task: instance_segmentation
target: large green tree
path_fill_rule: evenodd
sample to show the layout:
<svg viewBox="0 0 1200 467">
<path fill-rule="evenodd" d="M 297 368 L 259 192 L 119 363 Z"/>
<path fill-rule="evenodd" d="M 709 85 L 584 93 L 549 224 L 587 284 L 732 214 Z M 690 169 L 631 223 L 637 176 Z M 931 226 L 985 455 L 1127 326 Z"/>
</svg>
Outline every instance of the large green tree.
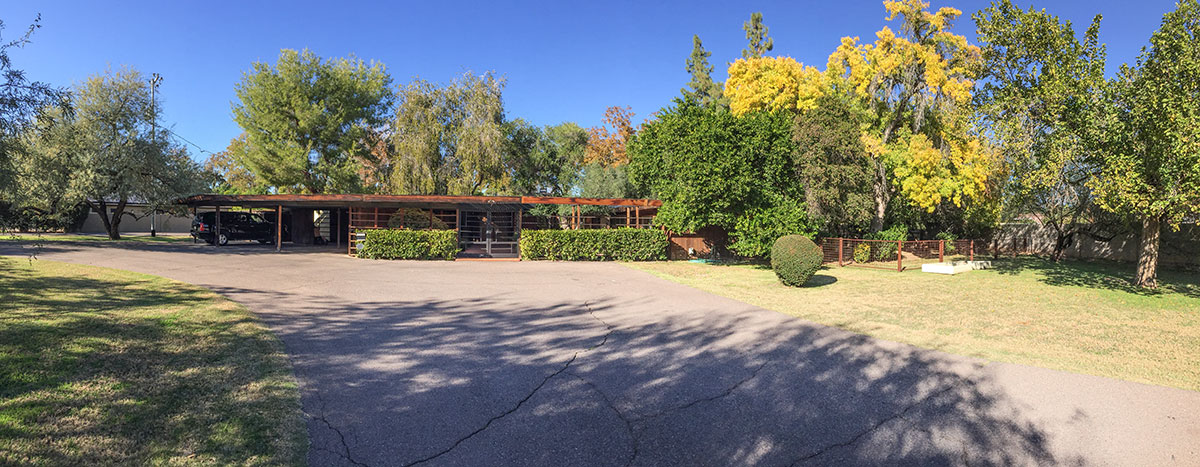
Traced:
<svg viewBox="0 0 1200 467">
<path fill-rule="evenodd" d="M 370 148 L 364 143 L 368 132 L 385 124 L 392 99 L 391 80 L 383 64 L 351 58 L 322 59 L 311 52 L 283 49 L 275 64 L 256 62 L 235 88 L 238 100 L 233 106 L 234 119 L 247 135 L 248 149 L 240 162 L 269 184 L 278 187 L 297 187 L 310 193 L 362 191 L 363 186 L 358 169 L 360 158 L 371 156 Z"/>
<path fill-rule="evenodd" d="M 21 151 L 21 135 L 30 128 L 36 113 L 50 106 L 57 106 L 61 110 L 69 110 L 68 91 L 42 82 L 28 80 L 23 70 L 16 67 L 9 55 L 10 50 L 22 48 L 29 43 L 35 30 L 40 28 L 40 14 L 25 31 L 14 39 L 5 41 L 2 34 L 6 24 L 0 19 L 0 198 L 11 198 L 15 195 L 9 189 L 14 187 L 13 178 L 14 169 L 13 165 L 14 155 Z"/>
<path fill-rule="evenodd" d="M 806 210 L 811 218 L 819 222 L 826 233 L 845 237 L 859 234 L 867 230 L 872 219 L 873 197 L 874 165 L 860 137 L 860 129 L 867 117 L 843 95 L 827 95 L 819 98 L 815 107 L 800 112 L 795 121 L 794 134 L 797 150 L 797 175 L 803 186 Z"/>
<path fill-rule="evenodd" d="M 505 154 L 509 183 L 506 192 L 517 195 L 563 196 L 567 194 L 580 176 L 581 165 L 588 136 L 587 131 L 575 124 L 569 122 L 543 128 L 532 125 L 522 119 L 517 119 L 505 123 L 509 144 Z"/>
<path fill-rule="evenodd" d="M 233 139 L 225 150 L 210 155 L 204 162 L 203 168 L 214 175 L 212 191 L 219 193 L 232 194 L 264 194 L 272 192 L 272 187 L 238 161 L 247 159 L 248 144 L 246 135 L 243 134 Z"/>
<path fill-rule="evenodd" d="M 713 106 L 729 106 L 723 95 L 723 84 L 712 79 L 711 75 L 713 68 L 709 63 L 708 58 L 712 53 L 705 50 L 699 37 L 693 36 L 693 49 L 690 56 L 686 61 L 686 70 L 690 77 L 688 88 L 683 88 L 681 91 L 685 99 L 691 100 L 704 107 Z"/>
<path fill-rule="evenodd" d="M 1108 150 L 1100 152 L 1103 162 L 1102 172 L 1089 186 L 1095 190 L 1098 204 L 1108 211 L 1138 217 L 1142 226 L 1136 282 L 1141 287 L 1155 287 L 1161 229 L 1163 223 L 1175 227 L 1200 212 L 1200 68 L 1200 4 L 1195 0 L 1182 0 L 1175 11 L 1166 14 L 1159 29 L 1151 36 L 1149 48 L 1144 48 L 1135 67 L 1123 66 L 1116 81 L 1114 96 L 1118 124 L 1105 133 L 1110 139 Z"/>
<path fill-rule="evenodd" d="M 419 79 L 404 86 L 400 92 L 390 137 L 396 155 L 388 192 L 408 194 L 445 194 L 462 195 L 495 194 L 506 192 L 510 181 L 506 168 L 506 152 L 511 148 L 507 133 L 502 96 L 504 80 L 489 72 L 478 76 L 467 71 L 456 80 L 441 86 Z"/>
<path fill-rule="evenodd" d="M 20 199 L 25 204 L 46 211 L 68 207 L 84 202 L 100 216 L 111 239 L 120 239 L 119 226 L 129 201 L 145 202 L 159 208 L 169 208 L 175 199 L 202 191 L 209 183 L 208 177 L 189 156 L 184 148 L 173 144 L 159 119 L 162 104 L 152 100 L 148 82 L 137 70 L 123 69 L 94 76 L 76 87 L 73 94 L 73 115 L 67 115 L 55 109 L 45 111 L 28 137 L 28 148 L 18 167 Z"/>
<path fill-rule="evenodd" d="M 765 256 L 777 235 L 789 233 L 812 233 L 804 214 L 802 189 L 795 176 L 793 157 L 795 146 L 792 141 L 791 116 L 785 112 L 748 114 L 738 117 L 719 109 L 702 107 L 682 100 L 677 105 L 660 111 L 657 119 L 645 125 L 629 146 L 629 175 L 634 185 L 647 188 L 652 195 L 664 201 L 654 222 L 675 232 L 693 232 L 705 227 L 719 227 L 730 233 L 732 238 L 731 249 L 744 256 Z"/>
<path fill-rule="evenodd" d="M 1096 16 L 1080 42 L 1070 22 L 1036 9 L 1021 10 L 1008 0 L 1001 0 L 975 14 L 983 61 L 981 83 L 975 96 L 978 112 L 1003 156 L 1010 173 L 1006 189 L 1006 208 L 1016 214 L 1036 214 L 1043 225 L 1052 228 L 1057 235 L 1051 257 L 1057 262 L 1076 236 L 1086 233 L 1095 217 L 1093 198 L 1088 183 L 1099 172 L 1099 142 L 1106 127 L 1104 93 L 1107 82 L 1104 76 L 1105 48 L 1098 40 L 1100 16 Z"/>
</svg>

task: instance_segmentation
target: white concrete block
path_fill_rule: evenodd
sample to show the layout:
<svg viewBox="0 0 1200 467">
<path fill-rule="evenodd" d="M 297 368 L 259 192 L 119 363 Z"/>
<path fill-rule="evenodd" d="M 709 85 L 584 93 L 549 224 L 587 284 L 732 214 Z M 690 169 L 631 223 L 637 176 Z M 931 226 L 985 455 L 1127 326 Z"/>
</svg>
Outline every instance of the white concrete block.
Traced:
<svg viewBox="0 0 1200 467">
<path fill-rule="evenodd" d="M 922 272 L 942 274 L 956 274 L 978 269 L 990 269 L 992 266 L 990 261 L 953 261 L 955 262 L 934 263 L 922 264 Z"/>
</svg>

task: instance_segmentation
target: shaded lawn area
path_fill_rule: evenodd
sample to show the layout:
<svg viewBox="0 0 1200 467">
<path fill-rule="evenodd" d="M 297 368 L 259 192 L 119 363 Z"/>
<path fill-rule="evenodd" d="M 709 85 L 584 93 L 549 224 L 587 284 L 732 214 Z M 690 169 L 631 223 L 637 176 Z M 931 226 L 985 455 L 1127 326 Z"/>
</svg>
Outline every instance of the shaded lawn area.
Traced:
<svg viewBox="0 0 1200 467">
<path fill-rule="evenodd" d="M 1200 273 L 1160 271 L 1161 288 L 1156 291 L 1145 291 L 1130 285 L 1133 266 L 1102 263 L 1068 262 L 1056 264 L 1033 257 L 995 261 L 997 269 L 948 276 L 914 271 L 899 272 L 839 266 L 821 269 L 805 288 L 791 288 L 780 284 L 769 267 L 749 265 L 724 266 L 683 262 L 625 263 L 660 277 L 757 306 L 876 337 L 963 355 L 1200 391 Z"/>
<path fill-rule="evenodd" d="M 113 242 L 106 235 L 68 234 L 48 234 L 14 233 L 2 233 L 0 237 L 0 241 L 33 242 Z M 119 242 L 146 242 L 165 243 L 192 242 L 191 235 L 167 234 L 162 234 L 152 237 L 147 234 L 122 234 Z"/>
<path fill-rule="evenodd" d="M 0 257 L 0 465 L 27 464 L 60 465 L 202 464 L 211 465 L 293 465 L 305 463 L 308 441 L 296 383 L 280 342 L 244 308 L 208 290 L 159 277 L 111 269 L 46 261 Z"/>
</svg>

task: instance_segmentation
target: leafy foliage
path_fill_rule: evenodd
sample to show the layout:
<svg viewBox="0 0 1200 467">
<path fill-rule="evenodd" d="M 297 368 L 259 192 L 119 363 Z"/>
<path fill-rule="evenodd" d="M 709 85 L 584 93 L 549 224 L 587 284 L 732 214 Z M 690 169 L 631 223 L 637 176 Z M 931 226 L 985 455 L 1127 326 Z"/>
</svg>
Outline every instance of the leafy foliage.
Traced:
<svg viewBox="0 0 1200 467">
<path fill-rule="evenodd" d="M 813 241 L 806 237 L 798 235 L 785 235 L 774 242 L 771 254 L 771 266 L 777 276 L 783 284 L 795 287 L 804 285 L 815 273 L 820 268 L 823 257 L 822 251 Z"/>
<path fill-rule="evenodd" d="M 521 232 L 520 247 L 522 259 L 533 260 L 537 259 L 575 261 L 640 261 L 665 260 L 668 243 L 667 235 L 659 229 L 618 228 L 614 229 L 553 230 L 526 230 Z"/>
<path fill-rule="evenodd" d="M 891 261 L 895 260 L 897 256 L 898 246 L 895 242 L 908 240 L 908 228 L 904 225 L 895 225 L 886 230 L 869 234 L 865 237 L 870 239 L 887 241 L 877 243 L 872 246 L 875 254 L 874 258 L 879 261 Z"/>
<path fill-rule="evenodd" d="M 458 240 L 458 232 L 454 230 L 424 230 L 375 229 L 366 231 L 365 238 L 360 244 L 357 250 L 358 258 L 377 259 L 390 259 L 453 260 L 459 251 Z"/>
<path fill-rule="evenodd" d="M 791 118 L 785 113 L 756 113 L 737 117 L 731 113 L 682 102 L 676 107 L 665 109 L 657 120 L 646 125 L 630 147 L 631 160 L 630 176 L 635 185 L 647 188 L 651 194 L 664 202 L 656 218 L 655 223 L 677 232 L 693 232 L 705 227 L 718 227 L 734 234 L 735 245 L 739 242 L 749 251 L 761 251 L 761 240 L 772 231 L 794 233 L 797 228 L 796 215 L 804 215 L 798 204 L 803 193 L 794 176 L 793 155 L 795 148 L 791 140 Z M 775 217 L 787 208 L 799 212 Z M 808 233 L 812 227 L 799 230 Z"/>
<path fill-rule="evenodd" d="M 5 42 L 0 39 L 0 124 L 0 197 L 13 197 L 15 168 L 12 164 L 15 154 L 22 150 L 21 135 L 28 130 L 35 114 L 46 107 L 57 106 L 60 113 L 70 115 L 69 95 L 66 90 L 42 82 L 30 81 L 26 78 L 24 71 L 15 67 L 9 56 L 10 49 L 19 49 L 29 43 L 35 30 L 41 27 L 39 14 L 32 24 L 18 38 Z M 0 19 L 0 33 L 4 30 L 6 24 Z M 0 226 L 4 225 L 0 220 Z"/>
<path fill-rule="evenodd" d="M 177 198 L 203 191 L 209 181 L 207 176 L 189 156 L 183 147 L 172 145 L 161 125 L 153 131 L 162 106 L 152 102 L 149 86 L 140 73 L 131 68 L 94 76 L 76 87 L 73 99 L 74 114 L 67 115 L 54 108 L 44 111 L 28 137 L 27 151 L 18 166 L 18 196 L 23 206 L 45 212 L 68 212 L 80 203 L 87 203 L 103 219 L 110 238 L 119 239 L 119 225 L 128 201 L 141 201 L 166 209 Z"/>
<path fill-rule="evenodd" d="M 728 70 L 729 78 L 726 82 L 724 93 L 729 99 L 731 111 L 737 115 L 765 111 L 770 112 L 782 110 L 795 111 L 810 109 L 815 106 L 815 100 L 826 92 L 827 81 L 824 75 L 814 67 L 804 65 L 789 57 L 762 57 L 756 58 L 739 59 L 730 65 Z"/>
<path fill-rule="evenodd" d="M 391 79 L 383 65 L 355 59 L 323 59 L 307 50 L 300 52 L 284 48 L 274 66 L 263 62 L 254 63 L 235 88 L 238 100 L 233 107 L 234 120 L 245 130 L 248 148 L 240 162 L 268 184 L 290 191 L 306 191 L 310 193 L 336 193 L 359 192 L 363 189 L 356 162 L 359 158 L 370 157 L 370 147 L 364 143 L 371 128 L 383 125 L 392 98 Z"/>
<path fill-rule="evenodd" d="M 871 194 L 874 177 L 872 162 L 860 137 L 860 128 L 866 118 L 842 96 L 828 95 L 817 99 L 815 107 L 803 112 L 796 118 L 793 137 L 797 147 L 797 173 L 804 187 L 804 199 L 809 216 L 821 225 L 823 231 L 842 237 L 853 236 L 865 230 L 871 221 L 873 200 Z"/>
<path fill-rule="evenodd" d="M 833 91 L 853 96 L 871 113 L 861 139 L 877 165 L 875 187 L 876 211 L 871 230 L 881 230 L 893 187 L 915 205 L 931 213 L 944 200 L 959 206 L 970 200 L 979 200 L 988 196 L 988 183 L 996 167 L 992 153 L 970 134 L 968 106 L 974 77 L 980 61 L 980 49 L 950 31 L 953 20 L 962 14 L 959 10 L 944 7 L 933 13 L 926 10 L 928 4 L 920 0 L 884 1 L 890 20 L 900 19 L 899 34 L 884 26 L 874 44 L 859 44 L 855 38 L 845 38 L 829 59 L 827 71 Z"/>
<path fill-rule="evenodd" d="M 587 131 L 575 124 L 569 122 L 543 128 L 534 126 L 521 119 L 516 119 L 505 124 L 508 141 L 505 158 L 508 185 L 505 191 L 517 195 L 563 196 L 567 194 L 580 177 L 581 167 L 588 136 Z"/>
<path fill-rule="evenodd" d="M 506 192 L 509 179 L 506 173 L 505 156 L 510 144 L 506 134 L 502 93 L 505 82 L 491 73 L 476 75 L 466 71 L 460 78 L 442 87 L 422 80 L 416 80 L 402 88 L 390 139 L 398 157 L 386 192 L 406 194 L 440 194 L 463 195 L 496 194 Z"/>
<path fill-rule="evenodd" d="M 1053 228 L 1057 235 L 1052 258 L 1057 261 L 1075 236 L 1083 234 L 1087 220 L 1095 218 L 1091 189 L 1085 184 L 1099 172 L 1098 152 L 1103 150 L 1100 144 L 1106 126 L 1104 94 L 1107 83 L 1104 76 L 1105 48 L 1098 41 L 1100 15 L 1096 16 L 1080 43 L 1069 21 L 1064 22 L 1042 10 L 1020 10 L 1008 0 L 1002 0 L 973 15 L 978 25 L 984 63 L 981 87 L 976 97 L 978 112 L 988 127 L 1007 168 L 1006 208 L 1015 214 L 1036 213 L 1043 225 Z"/>
<path fill-rule="evenodd" d="M 212 191 L 225 194 L 266 194 L 270 192 L 271 187 L 254 173 L 239 162 L 245 160 L 249 149 L 245 133 L 237 138 L 233 139 L 225 150 L 210 155 L 204 163 L 204 170 L 212 173 L 215 178 Z"/>
<path fill-rule="evenodd" d="M 1155 287 L 1160 223 L 1176 226 L 1200 210 L 1200 104 L 1200 21 L 1200 1 L 1182 0 L 1176 10 L 1165 15 L 1159 30 L 1151 36 L 1149 49 L 1144 48 L 1135 68 L 1123 66 L 1117 80 L 1113 98 L 1117 120 L 1112 131 L 1106 133 L 1110 137 L 1108 150 L 1099 153 L 1104 162 L 1100 176 L 1089 181 L 1089 187 L 1095 191 L 1099 206 L 1108 211 L 1134 216 L 1142 220 L 1142 239 L 1136 283 L 1148 287 Z"/>
<path fill-rule="evenodd" d="M 856 263 L 862 264 L 870 262 L 872 257 L 872 249 L 870 243 L 860 243 L 853 249 L 853 258 Z"/>
<path fill-rule="evenodd" d="M 629 161 L 629 157 L 626 152 L 626 145 L 633 137 L 637 131 L 633 126 L 631 121 L 633 114 L 628 106 L 624 108 L 613 106 L 606 109 L 601 126 L 589 128 L 589 136 L 584 159 L 585 164 L 598 164 L 608 167 L 626 165 Z"/>
<path fill-rule="evenodd" d="M 730 250 L 743 257 L 769 258 L 776 240 L 786 235 L 801 235 L 807 237 L 815 237 L 817 233 L 813 223 L 807 215 L 803 203 L 790 197 L 773 203 L 769 207 L 752 209 L 737 220 L 731 235 L 734 240 L 729 246 Z"/>
<path fill-rule="evenodd" d="M 395 229 L 424 230 L 422 229 L 445 230 L 450 228 L 445 222 L 435 216 L 429 211 L 413 208 L 401 208 L 396 215 L 392 215 L 388 221 L 388 227 Z"/>
</svg>

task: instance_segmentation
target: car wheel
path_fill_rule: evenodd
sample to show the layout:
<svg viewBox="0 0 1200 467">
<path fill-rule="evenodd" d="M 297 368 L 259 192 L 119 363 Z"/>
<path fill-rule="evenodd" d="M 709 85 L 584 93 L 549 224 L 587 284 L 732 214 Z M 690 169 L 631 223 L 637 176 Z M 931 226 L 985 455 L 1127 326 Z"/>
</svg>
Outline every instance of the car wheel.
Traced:
<svg viewBox="0 0 1200 467">
<path fill-rule="evenodd" d="M 227 245 L 228 241 L 228 237 L 224 234 L 220 234 L 218 240 L 220 245 L 225 246 L 223 245 Z"/>
</svg>

